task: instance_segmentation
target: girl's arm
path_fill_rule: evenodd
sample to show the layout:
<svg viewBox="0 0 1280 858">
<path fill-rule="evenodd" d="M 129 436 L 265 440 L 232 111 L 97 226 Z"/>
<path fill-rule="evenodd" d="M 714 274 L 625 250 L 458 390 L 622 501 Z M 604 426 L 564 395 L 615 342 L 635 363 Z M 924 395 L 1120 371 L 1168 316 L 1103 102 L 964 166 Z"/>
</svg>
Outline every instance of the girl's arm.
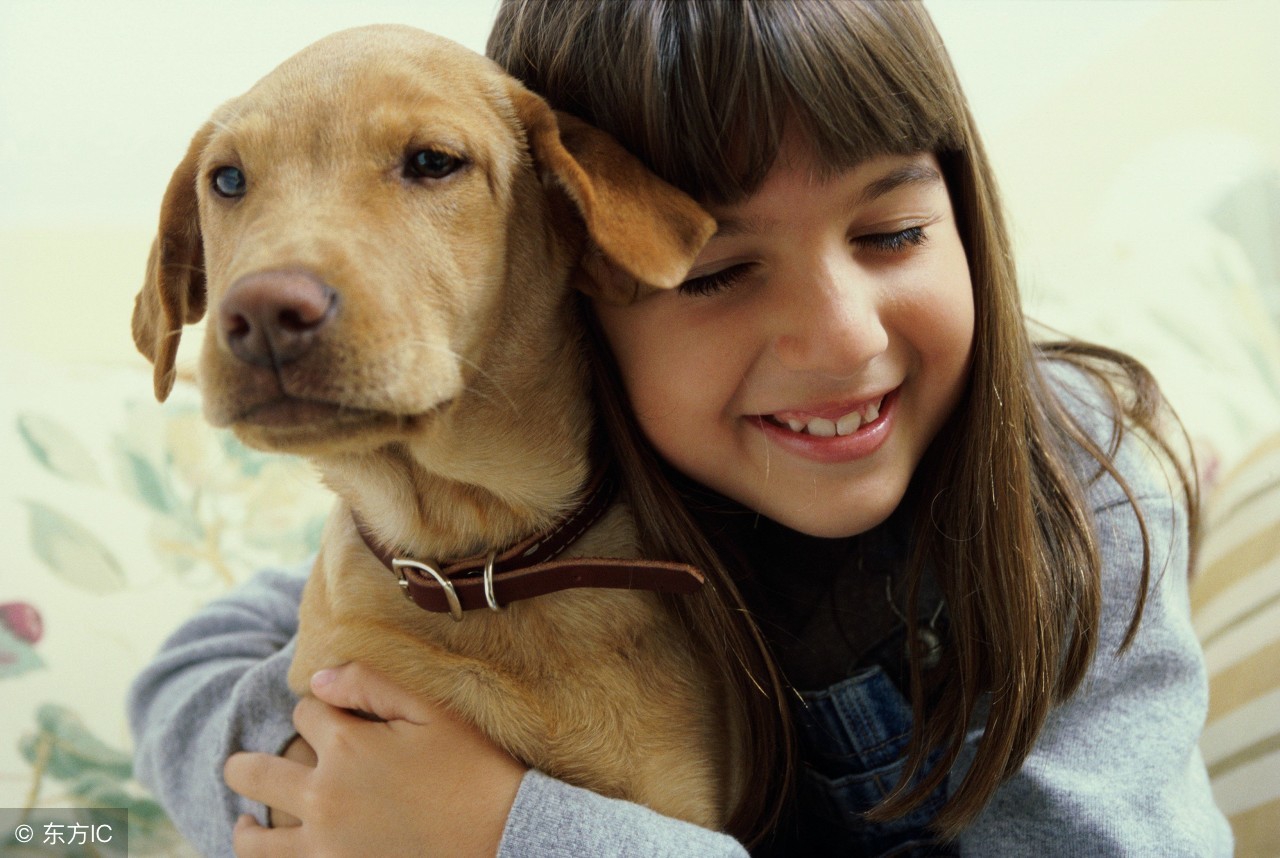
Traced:
<svg viewBox="0 0 1280 858">
<path fill-rule="evenodd" d="M 1140 583 L 1143 544 L 1137 521 L 1117 483 L 1101 477 L 1089 491 L 1102 555 L 1103 605 L 1095 660 L 1079 690 L 1052 713 L 1023 768 L 998 790 L 992 802 L 961 839 L 965 855 L 1031 854 L 1225 856 L 1232 854 L 1229 826 L 1214 804 L 1198 743 L 1207 711 L 1207 677 L 1203 656 L 1191 624 L 1187 590 L 1188 552 L 1185 514 L 1165 476 L 1156 472 L 1132 435 L 1122 447 L 1116 463 L 1140 502 L 1149 537 L 1151 580 L 1141 628 L 1127 651 L 1117 654 L 1129 624 Z M 1093 437 L 1106 439 L 1106 432 L 1099 426 Z"/>
<path fill-rule="evenodd" d="M 297 701 L 286 685 L 303 576 L 265 572 L 225 598 L 213 602 L 184 624 L 166 643 L 154 662 L 134 681 L 129 701 L 138 779 L 154 791 L 181 832 L 206 856 L 230 856 L 238 817 L 248 814 L 255 823 L 241 822 L 237 836 L 245 854 L 285 854 L 279 851 L 252 852 L 258 842 L 274 848 L 275 840 L 254 840 L 288 832 L 266 828 L 265 805 L 297 811 L 305 823 L 308 809 L 296 807 L 300 779 L 321 770 L 277 757 L 299 734 L 292 718 Z M 358 801 L 388 809 L 400 830 L 424 829 L 413 850 L 426 854 L 452 854 L 451 845 L 432 842 L 440 828 L 398 784 L 419 783 L 454 807 L 483 814 L 485 801 L 505 802 L 509 809 L 499 855 L 704 856 L 746 856 L 745 852 L 732 838 L 661 816 L 640 806 L 601 797 L 533 771 L 516 780 L 516 798 L 454 787 L 456 776 L 483 769 L 420 753 L 433 741 L 452 744 L 468 740 L 468 728 L 437 712 L 435 724 L 416 724 L 404 718 L 383 725 L 353 717 L 342 710 L 353 707 L 377 715 L 420 714 L 420 703 L 371 673 L 354 666 L 338 671 L 338 681 L 316 690 L 338 706 L 310 702 L 311 724 L 321 723 L 329 738 L 317 745 L 325 768 L 324 743 L 345 747 L 370 741 L 361 755 L 330 754 L 328 769 L 335 776 L 314 782 L 308 798 L 314 808 L 344 810 L 321 814 L 325 819 L 338 819 L 359 846 L 353 854 L 366 858 L 370 841 L 382 834 L 373 815 L 354 812 Z M 224 780 L 224 764 L 241 787 L 261 801 L 250 800 L 230 790 Z M 235 766 L 247 761 L 251 771 L 234 774 Z M 228 758 L 239 751 L 261 752 L 239 756 L 228 766 Z M 474 751 L 482 756 L 495 749 L 481 745 Z M 443 772 L 432 773 L 432 763 L 443 764 Z M 346 763 L 352 771 L 335 771 Z"/>
<path fill-rule="evenodd" d="M 525 777 L 507 823 L 498 858 L 516 858 L 520 856 L 661 856 L 674 858 L 747 858 L 746 850 L 730 837 L 662 816 L 642 806 L 604 797 L 551 778 L 533 769 Z M 628 837 L 619 836 L 623 832 L 630 832 Z"/>
<path fill-rule="evenodd" d="M 135 741 L 135 770 L 138 780 L 153 791 L 181 833 L 206 856 L 231 856 L 232 827 L 239 814 L 250 813 L 263 819 L 266 809 L 231 792 L 223 782 L 222 764 L 234 750 L 249 749 L 273 754 L 281 752 L 296 733 L 290 717 L 296 701 L 286 685 L 304 573 L 263 572 L 224 598 L 213 601 L 187 621 L 165 642 L 155 660 L 135 679 L 128 696 L 129 718 Z"/>
</svg>

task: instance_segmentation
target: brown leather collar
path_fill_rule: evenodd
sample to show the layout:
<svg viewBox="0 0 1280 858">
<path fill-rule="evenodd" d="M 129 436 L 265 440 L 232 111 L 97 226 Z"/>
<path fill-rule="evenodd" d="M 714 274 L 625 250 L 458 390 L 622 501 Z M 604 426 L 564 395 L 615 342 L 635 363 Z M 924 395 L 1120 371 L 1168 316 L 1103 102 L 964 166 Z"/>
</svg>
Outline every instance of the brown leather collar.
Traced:
<svg viewBox="0 0 1280 858">
<path fill-rule="evenodd" d="M 555 559 L 604 515 L 616 496 L 618 483 L 610 471 L 600 471 L 594 476 L 577 508 L 549 530 L 532 536 L 500 553 L 479 554 L 443 566 L 395 555 L 375 541 L 358 515 L 353 514 L 357 529 L 369 550 L 398 577 L 401 588 L 408 599 L 427 611 L 451 614 L 455 620 L 461 620 L 463 611 L 486 607 L 496 611 L 509 603 L 567 589 L 584 587 L 638 589 L 688 594 L 697 591 L 705 581 L 700 571 L 690 565 L 674 562 L 608 558 Z"/>
</svg>

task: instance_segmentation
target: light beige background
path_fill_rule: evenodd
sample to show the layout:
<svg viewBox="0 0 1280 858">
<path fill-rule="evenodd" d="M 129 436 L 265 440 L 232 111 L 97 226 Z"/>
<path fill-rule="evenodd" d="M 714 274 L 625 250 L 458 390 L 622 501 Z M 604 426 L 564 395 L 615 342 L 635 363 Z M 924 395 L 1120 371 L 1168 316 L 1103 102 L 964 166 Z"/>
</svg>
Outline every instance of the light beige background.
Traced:
<svg viewBox="0 0 1280 858">
<path fill-rule="evenodd" d="M 0 0 L 0 257 L 0 341 L 3 347 L 60 359 L 131 360 L 125 316 L 141 271 L 164 183 L 191 134 L 214 105 L 246 88 L 288 54 L 333 29 L 380 20 L 420 24 L 480 50 L 492 15 L 492 3 L 443 0 L 232 2 L 45 0 Z M 1198 130 L 1225 140 L 1235 135 L 1275 162 L 1280 136 L 1280 4 L 1257 0 L 936 0 L 929 5 L 966 86 L 1002 179 L 1021 241 L 1020 256 L 1033 274 L 1053 280 L 1055 266 L 1091 252 L 1081 235 L 1132 158 L 1171 133 Z M 1170 175 L 1171 194 L 1195 177 Z"/>
</svg>

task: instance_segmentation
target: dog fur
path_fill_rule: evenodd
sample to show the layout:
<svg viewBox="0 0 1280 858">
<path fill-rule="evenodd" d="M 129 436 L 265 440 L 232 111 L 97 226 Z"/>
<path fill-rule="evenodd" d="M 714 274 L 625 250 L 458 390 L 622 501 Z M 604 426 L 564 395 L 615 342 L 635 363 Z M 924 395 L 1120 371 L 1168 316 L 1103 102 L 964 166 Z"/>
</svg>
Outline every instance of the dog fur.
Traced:
<svg viewBox="0 0 1280 858">
<path fill-rule="evenodd" d="M 576 784 L 712 828 L 722 828 L 737 792 L 726 757 L 735 728 L 719 677 L 711 676 L 683 631 L 653 593 L 574 589 L 509 605 L 505 612 L 471 611 L 459 622 L 412 605 L 358 537 L 351 514 L 356 510 L 382 543 L 418 558 L 453 559 L 507 546 L 552 524 L 572 506 L 588 476 L 593 417 L 573 286 L 603 300 L 626 302 L 678 284 L 715 225 L 690 199 L 661 182 L 600 131 L 559 114 L 485 58 L 439 37 L 401 26 L 346 30 L 306 48 L 215 114 L 197 134 L 164 195 L 159 229 L 133 319 L 134 341 L 155 366 L 155 393 L 163 401 L 173 385 L 180 330 L 209 314 L 197 372 L 208 419 L 257 448 L 306 455 L 339 497 L 301 606 L 299 643 L 289 683 L 301 694 L 315 669 L 358 660 L 470 720 L 521 761 Z M 324 326 L 244 354 L 242 305 L 289 307 L 291 289 L 328 300 Z M 626 506 L 618 504 L 570 550 L 572 555 L 635 557 L 635 532 Z M 406 160 L 423 151 L 443 153 L 464 166 L 441 178 L 408 175 Z M 225 198 L 213 190 L 218 169 L 231 166 L 245 176 L 244 196 Z"/>
</svg>

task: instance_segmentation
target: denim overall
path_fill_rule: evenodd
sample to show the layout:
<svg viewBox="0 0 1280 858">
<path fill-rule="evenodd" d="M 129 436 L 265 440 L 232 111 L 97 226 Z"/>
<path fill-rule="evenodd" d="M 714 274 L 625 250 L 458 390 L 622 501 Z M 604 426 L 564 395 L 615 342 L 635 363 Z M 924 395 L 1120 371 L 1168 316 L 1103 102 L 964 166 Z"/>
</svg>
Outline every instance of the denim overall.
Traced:
<svg viewBox="0 0 1280 858">
<path fill-rule="evenodd" d="M 875 664 L 824 690 L 801 693 L 802 701 L 793 706 L 802 759 L 792 817 L 757 854 L 772 856 L 845 856 L 892 856 L 896 858 L 959 855 L 958 846 L 939 842 L 927 826 L 948 797 L 945 783 L 910 815 L 889 822 L 872 824 L 863 820 L 862 815 L 887 796 L 900 778 L 912 723 L 911 705 L 881 665 Z M 903 646 L 904 635 L 899 632 L 883 643 L 879 649 Z"/>
<path fill-rule="evenodd" d="M 752 851 L 755 856 L 807 858 L 825 856 L 893 856 L 897 858 L 957 855 L 957 846 L 938 843 L 928 826 L 948 796 L 945 783 L 910 815 L 887 823 L 869 824 L 862 816 L 892 791 L 901 774 L 912 725 L 911 705 L 900 689 L 906 688 L 905 622 L 889 626 L 867 652 L 842 649 L 843 635 L 813 631 L 812 621 L 833 609 L 839 612 L 867 597 L 843 586 L 858 580 L 883 580 L 885 572 L 902 569 L 908 552 L 910 515 L 897 513 L 873 534 L 858 540 L 826 540 L 804 536 L 701 490 L 700 522 L 705 532 L 718 536 L 727 554 L 736 551 L 742 566 L 755 570 L 745 583 L 763 628 L 777 646 L 782 669 L 790 676 L 809 675 L 815 688 L 835 677 L 846 677 L 819 691 L 802 691 L 792 707 L 800 754 L 795 797 L 789 815 L 765 842 Z M 946 637 L 946 616 L 931 573 L 922 578 L 920 621 Z M 805 657 L 828 668 L 808 675 L 788 659 L 788 642 L 802 641 Z M 901 617 L 889 593 L 873 610 Z"/>
</svg>

